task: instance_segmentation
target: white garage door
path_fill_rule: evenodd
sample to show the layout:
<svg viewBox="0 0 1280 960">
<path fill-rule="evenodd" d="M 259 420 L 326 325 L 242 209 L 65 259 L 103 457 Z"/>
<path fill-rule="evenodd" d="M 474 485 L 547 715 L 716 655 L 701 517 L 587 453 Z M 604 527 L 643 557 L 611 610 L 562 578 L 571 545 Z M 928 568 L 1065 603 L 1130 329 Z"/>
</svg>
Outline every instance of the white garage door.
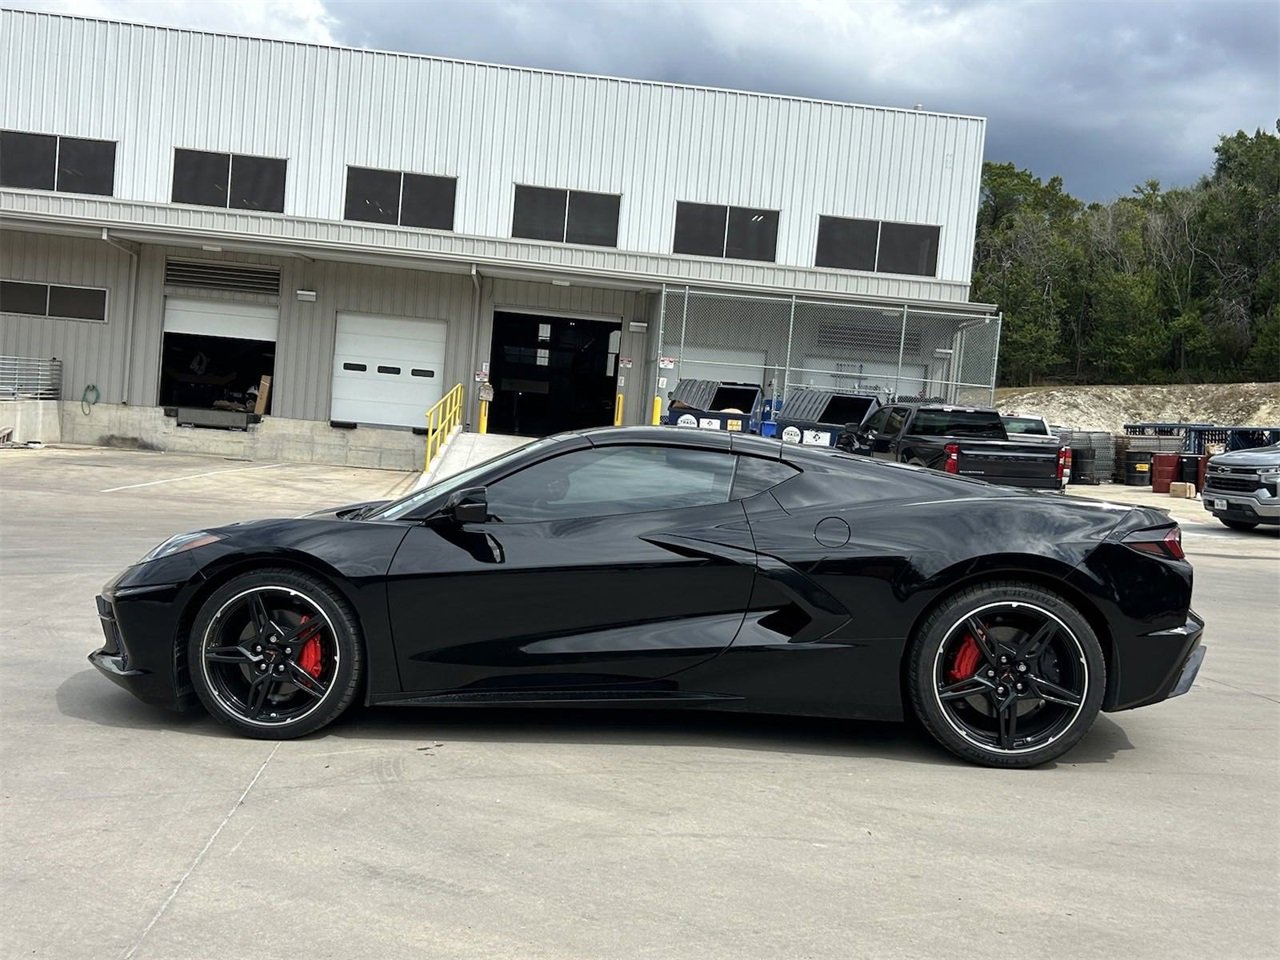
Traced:
<svg viewBox="0 0 1280 960">
<path fill-rule="evenodd" d="M 443 373 L 447 322 L 338 312 L 332 391 L 331 420 L 381 425 L 426 427 L 425 413 L 444 393 Z"/>
<path fill-rule="evenodd" d="M 278 326 L 278 308 L 273 305 L 212 300 L 167 298 L 165 302 L 164 327 L 165 332 L 201 335 L 271 342 L 276 342 Z"/>
<path fill-rule="evenodd" d="M 768 382 L 764 369 L 768 353 L 763 351 L 697 347 L 685 346 L 681 362 L 674 372 L 677 379 L 715 380 L 725 382 L 751 383 L 766 387 Z M 669 388 L 675 387 L 675 380 L 670 380 Z M 681 356 L 676 347 L 673 356 Z"/>
</svg>

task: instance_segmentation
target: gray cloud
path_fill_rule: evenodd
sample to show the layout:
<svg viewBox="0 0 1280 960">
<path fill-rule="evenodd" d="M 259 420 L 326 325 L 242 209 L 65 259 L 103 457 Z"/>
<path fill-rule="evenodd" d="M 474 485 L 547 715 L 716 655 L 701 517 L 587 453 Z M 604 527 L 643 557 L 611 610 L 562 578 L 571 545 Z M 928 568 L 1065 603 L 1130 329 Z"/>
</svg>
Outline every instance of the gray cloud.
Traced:
<svg viewBox="0 0 1280 960">
<path fill-rule="evenodd" d="M 1154 177 L 1167 186 L 1189 184 L 1210 170 L 1218 135 L 1274 128 L 1280 109 L 1280 5 L 1273 0 L 1046 0 L 568 0 L 79 0 L 1 0 L 7 4 L 96 16 L 547 68 L 895 106 L 922 104 L 929 109 L 988 117 L 987 158 L 1029 168 L 1042 177 L 1061 174 L 1071 192 L 1085 200 L 1109 200 Z"/>
<path fill-rule="evenodd" d="M 336 38 L 345 43 L 502 63 L 890 105 L 924 104 L 929 109 L 988 116 L 987 158 L 1025 166 L 1044 177 L 1061 173 L 1069 190 L 1086 200 L 1110 200 L 1151 177 L 1169 185 L 1190 184 L 1209 170 L 1217 136 L 1240 129 L 1273 128 L 1280 111 L 1280 6 L 1268 1 L 1019 3 L 978 0 L 967 2 L 713 2 L 577 2 L 573 0 L 444 0 L 412 5 L 382 0 L 326 0 Z"/>
</svg>

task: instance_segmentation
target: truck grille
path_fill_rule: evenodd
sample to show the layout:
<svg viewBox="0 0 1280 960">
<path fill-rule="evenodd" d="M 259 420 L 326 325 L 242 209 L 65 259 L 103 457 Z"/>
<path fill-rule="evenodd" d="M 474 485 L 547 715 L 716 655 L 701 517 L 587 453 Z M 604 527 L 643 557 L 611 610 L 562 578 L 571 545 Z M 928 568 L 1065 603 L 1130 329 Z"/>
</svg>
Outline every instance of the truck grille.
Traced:
<svg viewBox="0 0 1280 960">
<path fill-rule="evenodd" d="M 1265 485 L 1255 476 L 1231 476 L 1216 474 L 1209 474 L 1206 478 L 1206 489 L 1246 493 L 1252 493 Z"/>
</svg>

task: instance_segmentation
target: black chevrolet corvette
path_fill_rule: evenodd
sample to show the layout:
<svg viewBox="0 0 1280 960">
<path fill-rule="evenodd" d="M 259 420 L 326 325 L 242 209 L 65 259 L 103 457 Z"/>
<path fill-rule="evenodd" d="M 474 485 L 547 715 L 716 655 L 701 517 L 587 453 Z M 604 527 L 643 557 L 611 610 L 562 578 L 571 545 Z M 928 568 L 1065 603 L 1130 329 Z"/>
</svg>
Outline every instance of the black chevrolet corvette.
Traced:
<svg viewBox="0 0 1280 960">
<path fill-rule="evenodd" d="M 290 739 L 324 728 L 358 698 L 369 704 L 677 707 L 898 720 L 911 711 L 941 744 L 966 760 L 1020 768 L 1057 758 L 1083 737 L 1097 714 L 1152 704 L 1188 691 L 1203 658 L 1202 623 L 1190 609 L 1192 577 L 1176 526 L 1164 513 L 1007 489 L 919 468 L 752 437 L 668 428 L 620 428 L 564 434 L 539 441 L 393 502 L 357 505 L 301 518 L 249 522 L 174 536 L 110 582 L 96 602 L 107 642 L 89 658 L 106 675 L 149 703 L 182 707 L 194 696 L 218 720 L 249 737 Z"/>
</svg>

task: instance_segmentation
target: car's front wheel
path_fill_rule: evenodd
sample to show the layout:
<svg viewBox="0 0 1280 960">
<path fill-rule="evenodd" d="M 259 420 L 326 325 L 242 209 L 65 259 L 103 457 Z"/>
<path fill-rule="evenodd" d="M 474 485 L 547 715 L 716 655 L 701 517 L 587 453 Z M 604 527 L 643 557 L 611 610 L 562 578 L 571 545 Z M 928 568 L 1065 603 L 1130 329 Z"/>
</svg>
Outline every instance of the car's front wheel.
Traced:
<svg viewBox="0 0 1280 960">
<path fill-rule="evenodd" d="M 1035 585 L 1003 581 L 967 589 L 948 599 L 925 620 L 916 636 L 909 668 L 909 688 L 915 711 L 929 733 L 951 752 L 966 760 L 990 766 L 1012 768 L 1031 767 L 1056 759 L 1074 746 L 1085 735 L 1099 711 L 1106 686 L 1105 662 L 1098 638 L 1084 617 L 1062 597 Z"/>
<path fill-rule="evenodd" d="M 357 619 L 344 599 L 321 579 L 294 570 L 266 569 L 238 575 L 215 591 L 200 608 L 188 641 L 188 667 L 196 695 L 214 718 L 246 736 L 264 739 L 289 739 L 310 733 L 332 722 L 354 700 L 362 672 L 362 650 Z"/>
</svg>

